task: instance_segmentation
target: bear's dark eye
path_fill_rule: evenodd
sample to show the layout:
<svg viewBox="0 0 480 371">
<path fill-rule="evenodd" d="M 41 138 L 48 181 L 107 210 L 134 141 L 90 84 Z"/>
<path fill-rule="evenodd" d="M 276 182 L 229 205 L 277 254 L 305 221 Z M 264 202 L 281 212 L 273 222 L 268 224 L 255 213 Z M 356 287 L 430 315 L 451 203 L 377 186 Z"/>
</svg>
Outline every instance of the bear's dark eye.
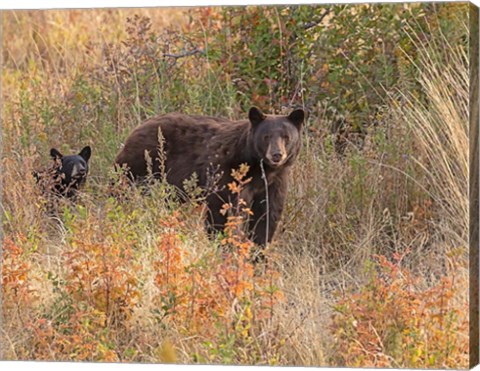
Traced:
<svg viewBox="0 0 480 371">
<path fill-rule="evenodd" d="M 264 135 L 263 140 L 264 138 L 265 143 L 266 142 L 270 140 L 270 135 Z"/>
<path fill-rule="evenodd" d="M 283 135 L 282 137 L 285 143 L 288 144 L 290 139 L 291 138 L 287 135 Z"/>
</svg>

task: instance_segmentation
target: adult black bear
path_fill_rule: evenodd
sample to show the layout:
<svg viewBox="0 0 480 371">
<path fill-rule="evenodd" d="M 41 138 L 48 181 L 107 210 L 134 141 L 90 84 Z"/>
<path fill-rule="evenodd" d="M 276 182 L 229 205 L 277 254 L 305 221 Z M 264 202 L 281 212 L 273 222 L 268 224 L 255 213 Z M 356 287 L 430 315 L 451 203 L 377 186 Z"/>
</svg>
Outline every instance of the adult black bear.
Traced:
<svg viewBox="0 0 480 371">
<path fill-rule="evenodd" d="M 89 145 L 82 149 L 78 155 L 71 155 L 63 156 L 57 149 L 53 148 L 50 151 L 53 162 L 49 167 L 39 172 L 32 172 L 38 183 L 41 184 L 45 192 L 69 198 L 73 198 L 76 194 L 79 188 L 85 184 L 89 169 L 88 162 L 91 156 L 91 149 Z"/>
<path fill-rule="evenodd" d="M 249 110 L 249 120 L 233 121 L 221 118 L 173 113 L 154 117 L 133 130 L 115 160 L 117 166 L 124 168 L 132 179 L 140 180 L 148 175 L 148 168 L 145 153 L 151 158 L 151 170 L 154 176 L 159 177 L 162 172 L 159 156 L 159 130 L 164 139 L 163 147 L 164 159 L 163 164 L 167 182 L 183 190 L 184 181 L 196 173 L 200 187 L 211 190 L 212 174 L 217 174 L 215 192 L 210 193 L 207 198 L 209 213 L 208 221 L 210 226 L 217 230 L 222 230 L 227 219 L 220 211 L 224 203 L 236 200 L 226 185 L 232 181 L 231 170 L 238 169 L 243 162 L 249 165 L 247 177 L 253 178 L 241 194 L 254 213 L 249 223 L 249 229 L 253 242 L 263 246 L 272 239 L 283 209 L 287 188 L 289 170 L 298 155 L 301 145 L 301 135 L 305 112 L 300 109 L 295 110 L 287 116 L 273 115 L 265 115 L 255 106 Z M 268 192 L 262 175 L 262 165 L 268 185 Z M 268 203 L 265 201 L 268 193 Z"/>
</svg>

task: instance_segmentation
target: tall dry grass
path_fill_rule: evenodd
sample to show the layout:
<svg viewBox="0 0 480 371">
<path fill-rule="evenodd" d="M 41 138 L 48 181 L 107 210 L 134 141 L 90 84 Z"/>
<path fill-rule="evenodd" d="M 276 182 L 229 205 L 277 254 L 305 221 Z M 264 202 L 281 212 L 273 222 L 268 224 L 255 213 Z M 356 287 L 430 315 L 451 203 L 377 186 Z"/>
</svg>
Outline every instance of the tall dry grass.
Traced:
<svg viewBox="0 0 480 371">
<path fill-rule="evenodd" d="M 418 157 L 414 159 L 424 172 L 431 196 L 436 204 L 441 205 L 439 213 L 444 221 L 448 220 L 456 242 L 462 245 L 467 241 L 468 221 L 468 177 L 469 161 L 468 157 L 469 139 L 468 133 L 469 123 L 469 74 L 468 63 L 469 57 L 467 51 L 458 45 L 451 45 L 443 34 L 442 38 L 436 46 L 434 41 L 429 44 L 423 44 L 417 39 L 417 47 L 422 51 L 417 68 L 421 71 L 418 80 L 428 97 L 428 102 L 422 102 L 417 98 L 407 93 L 402 93 L 404 108 L 399 111 L 406 120 L 417 140 L 419 152 Z M 441 57 L 447 55 L 449 64 L 443 65 Z"/>
<path fill-rule="evenodd" d="M 418 73 L 418 82 L 426 95 L 424 99 L 402 90 L 391 99 L 385 99 L 388 106 L 382 120 L 385 126 L 370 132 L 362 152 L 351 143 L 349 156 L 339 161 L 325 147 L 308 141 L 302 161 L 297 165 L 287 215 L 284 219 L 284 233 L 277 249 L 287 256 L 282 260 L 286 289 L 291 295 L 299 324 L 307 312 L 314 313 L 306 329 L 318 328 L 310 334 L 302 333 L 311 347 L 309 365 L 318 364 L 324 359 L 335 359 L 338 366 L 429 367 L 436 362 L 447 368 L 460 364 L 467 365 L 468 249 L 468 111 L 469 80 L 468 57 L 463 47 L 450 45 L 444 34 L 439 41 L 421 42 L 419 36 L 412 33 L 419 57 L 415 65 Z M 404 337 L 396 344 L 389 344 L 391 334 L 381 334 L 389 324 L 372 322 L 368 330 L 377 334 L 378 348 L 370 356 L 367 337 L 359 332 L 349 338 L 342 336 L 349 330 L 348 321 L 360 321 L 365 311 L 374 309 L 348 307 L 350 311 L 340 312 L 340 327 L 336 327 L 336 335 L 343 339 L 334 347 L 325 349 L 325 336 L 318 333 L 329 325 L 330 313 L 339 311 L 331 297 L 343 296 L 351 305 L 356 300 L 363 300 L 363 296 L 353 298 L 352 291 L 367 295 L 376 293 L 371 285 L 386 284 L 364 267 L 378 254 L 385 255 L 398 265 L 395 269 L 406 268 L 420 277 L 414 283 L 401 281 L 400 285 L 412 285 L 418 300 L 425 300 L 430 295 L 427 290 L 437 284 L 442 277 L 451 280 L 452 291 L 436 293 L 452 299 L 439 312 L 455 317 L 453 325 L 458 333 L 451 343 L 439 346 L 455 349 L 456 354 L 446 358 L 436 355 L 429 361 L 422 352 L 405 358 L 401 348 L 410 342 Z M 424 324 L 424 335 L 412 346 L 419 350 L 429 337 L 446 335 L 445 324 Z M 411 289 L 392 286 L 399 279 L 388 276 L 392 273 L 386 267 L 387 284 L 385 289 L 400 297 Z M 376 308 L 387 313 L 395 307 L 408 305 L 400 300 L 391 307 Z M 385 299 L 369 295 L 367 302 Z M 372 313 L 373 318 L 381 316 Z M 340 355 L 331 352 L 336 349 Z"/>
</svg>

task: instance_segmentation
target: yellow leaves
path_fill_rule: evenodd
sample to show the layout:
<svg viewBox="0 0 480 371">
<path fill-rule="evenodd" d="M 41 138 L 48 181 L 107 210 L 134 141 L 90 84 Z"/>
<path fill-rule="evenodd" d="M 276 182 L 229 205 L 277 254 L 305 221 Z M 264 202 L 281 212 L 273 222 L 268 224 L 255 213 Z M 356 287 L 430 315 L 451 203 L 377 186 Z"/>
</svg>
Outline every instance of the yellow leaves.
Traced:
<svg viewBox="0 0 480 371">
<path fill-rule="evenodd" d="M 166 339 L 163 343 L 157 350 L 157 355 L 160 362 L 161 363 L 175 363 L 177 362 L 177 358 L 175 349 L 173 345 L 170 340 Z"/>
<path fill-rule="evenodd" d="M 118 358 L 116 354 L 113 350 L 108 349 L 107 347 L 100 343 L 97 347 L 97 351 L 99 354 L 99 360 L 106 362 L 119 362 Z"/>
<path fill-rule="evenodd" d="M 48 137 L 46 133 L 44 132 L 40 132 L 37 137 L 38 137 L 39 140 L 44 143 L 48 141 Z"/>
<path fill-rule="evenodd" d="M 239 169 L 232 169 L 231 174 L 232 176 L 235 180 L 240 182 L 247 174 L 249 170 L 249 168 L 248 164 L 244 163 L 239 166 Z M 247 180 L 251 180 L 251 178 Z"/>
</svg>

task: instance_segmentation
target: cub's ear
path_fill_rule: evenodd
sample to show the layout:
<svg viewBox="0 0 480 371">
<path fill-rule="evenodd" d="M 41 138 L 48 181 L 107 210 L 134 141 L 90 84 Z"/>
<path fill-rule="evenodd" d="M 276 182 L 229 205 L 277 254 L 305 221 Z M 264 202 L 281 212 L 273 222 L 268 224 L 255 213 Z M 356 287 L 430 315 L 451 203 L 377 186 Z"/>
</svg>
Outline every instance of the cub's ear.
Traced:
<svg viewBox="0 0 480 371">
<path fill-rule="evenodd" d="M 300 129 L 305 118 L 305 114 L 304 110 L 300 109 L 295 109 L 297 110 L 292 111 L 287 118 L 291 122 L 299 129 Z"/>
<path fill-rule="evenodd" d="M 264 119 L 265 121 L 266 116 L 260 109 L 256 107 L 252 107 L 249 111 L 249 119 L 253 127 L 254 126 L 255 126 L 262 122 Z"/>
<path fill-rule="evenodd" d="M 53 148 L 50 150 L 50 154 L 52 158 L 56 160 L 57 159 L 62 159 L 63 157 L 63 156 L 57 149 Z"/>
<path fill-rule="evenodd" d="M 79 154 L 82 158 L 83 157 L 87 163 L 91 155 L 91 147 L 89 146 L 87 146 L 83 148 Z"/>
</svg>

